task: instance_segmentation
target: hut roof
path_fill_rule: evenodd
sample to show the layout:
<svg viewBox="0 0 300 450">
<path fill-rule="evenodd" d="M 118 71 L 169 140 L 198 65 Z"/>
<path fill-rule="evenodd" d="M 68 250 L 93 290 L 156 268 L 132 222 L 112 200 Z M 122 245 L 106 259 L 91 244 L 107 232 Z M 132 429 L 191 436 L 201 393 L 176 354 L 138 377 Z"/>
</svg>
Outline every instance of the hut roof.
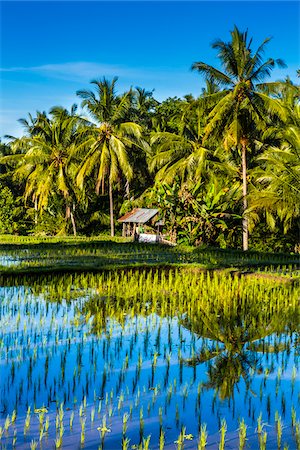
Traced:
<svg viewBox="0 0 300 450">
<path fill-rule="evenodd" d="M 158 209 L 138 208 L 136 208 L 130 212 L 127 213 L 118 219 L 119 222 L 132 223 L 139 223 L 143 224 L 147 222 L 155 216 L 159 211 Z"/>
</svg>

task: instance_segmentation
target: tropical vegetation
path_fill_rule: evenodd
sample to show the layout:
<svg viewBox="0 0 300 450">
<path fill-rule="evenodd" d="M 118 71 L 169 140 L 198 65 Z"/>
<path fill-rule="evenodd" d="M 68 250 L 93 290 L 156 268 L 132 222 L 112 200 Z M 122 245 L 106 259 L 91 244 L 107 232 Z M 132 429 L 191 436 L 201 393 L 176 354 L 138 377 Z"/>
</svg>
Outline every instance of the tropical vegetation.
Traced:
<svg viewBox="0 0 300 450">
<path fill-rule="evenodd" d="M 299 103 L 300 87 L 288 78 L 278 81 L 269 81 L 275 66 L 284 67 L 283 60 L 263 57 L 269 38 L 265 39 L 256 50 L 247 33 L 234 27 L 229 42 L 216 40 L 211 47 L 218 52 L 216 67 L 201 61 L 192 63 L 192 69 L 202 75 L 206 84 L 197 98 L 188 93 L 183 98 L 173 97 L 158 103 L 153 92 L 138 87 L 121 94 L 117 92 L 117 78 L 92 80 L 92 90 L 83 89 L 76 93 L 81 100 L 81 113 L 75 104 L 70 111 L 60 106 L 53 107 L 48 113 L 39 111 L 20 121 L 24 127 L 24 135 L 18 138 L 10 136 L 0 145 L 0 203 L 7 199 L 6 208 L 1 208 L 0 233 L 65 235 L 69 233 L 85 235 L 93 235 L 109 231 L 112 237 L 118 229 L 117 217 L 135 207 L 158 207 L 165 224 L 164 233 L 171 240 L 188 244 L 263 250 L 300 251 L 300 116 Z"/>
</svg>

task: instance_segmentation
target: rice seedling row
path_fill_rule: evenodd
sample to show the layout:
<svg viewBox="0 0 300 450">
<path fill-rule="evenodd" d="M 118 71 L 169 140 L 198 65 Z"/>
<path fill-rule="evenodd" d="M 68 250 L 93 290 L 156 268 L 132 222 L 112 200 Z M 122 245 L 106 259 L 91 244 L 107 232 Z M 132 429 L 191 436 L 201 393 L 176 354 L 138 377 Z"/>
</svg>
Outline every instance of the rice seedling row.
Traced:
<svg viewBox="0 0 300 450">
<path fill-rule="evenodd" d="M 259 448 L 299 448 L 300 439 L 299 326 L 299 283 L 284 283 L 271 279 L 232 276 L 226 272 L 211 273 L 174 269 L 170 270 L 129 270 L 90 274 L 7 277 L 1 278 L 0 299 L 0 447 L 21 449 L 48 448 L 150 449 Z"/>
</svg>

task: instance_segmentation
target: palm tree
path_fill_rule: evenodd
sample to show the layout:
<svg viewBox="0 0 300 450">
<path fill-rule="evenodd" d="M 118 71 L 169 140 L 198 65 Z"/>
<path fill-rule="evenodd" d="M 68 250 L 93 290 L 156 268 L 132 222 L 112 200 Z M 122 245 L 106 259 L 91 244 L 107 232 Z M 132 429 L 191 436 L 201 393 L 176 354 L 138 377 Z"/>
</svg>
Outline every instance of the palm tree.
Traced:
<svg viewBox="0 0 300 450">
<path fill-rule="evenodd" d="M 266 83 L 262 83 L 265 78 L 270 76 L 273 68 L 277 65 L 283 67 L 284 63 L 279 59 L 275 60 L 270 58 L 263 62 L 263 52 L 270 38 L 265 39 L 254 53 L 251 47 L 253 41 L 248 39 L 248 33 L 239 31 L 236 25 L 231 33 L 231 41 L 227 43 L 220 40 L 215 41 L 212 46 L 217 51 L 223 71 L 203 62 L 195 62 L 192 66 L 192 70 L 195 70 L 225 89 L 207 96 L 206 101 L 213 105 L 208 118 L 208 123 L 205 129 L 204 140 L 211 135 L 223 136 L 229 147 L 237 147 L 241 153 L 242 168 L 243 202 L 243 249 L 248 250 L 248 219 L 246 214 L 247 206 L 247 153 L 254 145 L 255 130 L 266 126 L 271 114 L 285 115 L 279 100 L 270 97 L 262 91 L 266 87 Z"/>
<path fill-rule="evenodd" d="M 134 105 L 134 111 L 133 117 L 135 117 L 134 121 L 138 122 L 142 125 L 148 130 L 150 130 L 152 123 L 152 119 L 154 115 L 154 108 L 159 105 L 158 101 L 154 99 L 153 95 L 153 91 L 148 91 L 145 89 L 140 87 L 136 87 L 136 89 L 134 93 L 134 97 L 133 101 Z"/>
<path fill-rule="evenodd" d="M 16 167 L 14 171 L 14 178 L 18 180 L 25 180 L 25 201 L 30 197 L 34 202 L 36 211 L 43 212 L 48 206 L 49 198 L 58 192 L 63 198 L 66 210 L 66 220 L 70 219 L 72 224 L 74 236 L 76 233 L 76 226 L 74 214 L 76 199 L 75 187 L 73 182 L 76 166 L 74 159 L 75 148 L 78 143 L 78 130 L 79 124 L 77 116 L 72 112 L 70 114 L 62 108 L 57 107 L 52 109 L 52 118 L 47 117 L 45 113 L 42 114 L 38 113 L 35 119 L 31 118 L 30 122 L 22 119 L 27 131 L 27 135 L 19 139 L 13 141 L 12 147 L 16 149 L 20 147 L 26 153 L 19 153 L 7 156 L 1 159 L 1 163 L 16 163 Z"/>
<path fill-rule="evenodd" d="M 258 158 L 260 164 L 255 171 L 255 176 L 257 180 L 257 188 L 250 197 L 251 199 L 251 208 L 248 209 L 253 215 L 253 222 L 257 221 L 260 216 L 255 214 L 261 210 L 265 211 L 267 222 L 270 228 L 274 228 L 276 223 L 276 216 L 282 221 L 285 233 L 292 228 L 294 224 L 298 227 L 299 236 L 298 247 L 300 244 L 300 154 L 299 150 L 300 146 L 300 107 L 298 103 L 300 95 L 300 90 L 299 86 L 294 85 L 288 77 L 280 86 L 278 91 L 278 82 L 273 88 L 272 84 L 267 89 L 280 98 L 287 112 L 287 119 L 285 123 L 279 121 L 267 129 L 263 135 L 264 145 L 264 151 Z"/>
<path fill-rule="evenodd" d="M 265 163 L 265 167 L 257 170 L 258 181 L 262 190 L 257 191 L 255 197 L 252 201 L 251 211 L 265 210 L 269 226 L 274 229 L 276 214 L 283 223 L 285 232 L 291 229 L 292 225 L 298 221 L 299 237 L 298 247 L 300 244 L 300 154 L 299 150 L 300 146 L 300 129 L 294 126 L 289 126 L 285 132 L 285 140 L 280 147 L 269 147 L 258 159 Z"/>
<path fill-rule="evenodd" d="M 93 80 L 91 83 L 96 87 L 96 92 L 84 90 L 78 91 L 77 95 L 83 99 L 82 103 L 82 107 L 87 109 L 91 117 L 96 123 L 91 123 L 87 130 L 80 149 L 88 151 L 87 152 L 78 170 L 77 179 L 78 186 L 82 188 L 86 177 L 93 173 L 95 174 L 96 182 L 96 193 L 99 194 L 101 185 L 104 193 L 105 184 L 105 180 L 108 179 L 109 191 L 110 213 L 111 236 L 114 236 L 113 188 L 114 184 L 118 181 L 121 174 L 125 176 L 126 181 L 129 182 L 133 175 L 132 167 L 128 155 L 128 149 L 141 143 L 141 127 L 135 123 L 126 121 L 126 116 L 131 105 L 132 96 L 132 92 L 130 91 L 121 96 L 116 95 L 115 89 L 117 78 L 115 77 L 111 82 L 105 79 L 101 80 Z"/>
<path fill-rule="evenodd" d="M 180 126 L 180 133 L 172 133 L 164 131 L 152 133 L 151 144 L 155 152 L 150 161 L 150 170 L 157 170 L 156 177 L 156 181 L 161 182 L 172 183 L 176 177 L 180 177 L 181 181 L 185 181 L 189 178 L 199 179 L 209 162 L 208 154 L 209 150 L 203 146 L 204 120 L 203 107 L 193 100 L 192 104 L 186 103 L 184 110 L 179 120 Z"/>
</svg>

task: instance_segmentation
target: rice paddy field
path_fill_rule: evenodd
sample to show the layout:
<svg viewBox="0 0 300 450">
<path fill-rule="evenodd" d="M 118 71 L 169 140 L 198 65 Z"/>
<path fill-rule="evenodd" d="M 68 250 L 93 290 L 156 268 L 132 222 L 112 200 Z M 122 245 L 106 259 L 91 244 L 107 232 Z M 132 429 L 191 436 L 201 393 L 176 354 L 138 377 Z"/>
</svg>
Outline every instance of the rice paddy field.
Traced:
<svg viewBox="0 0 300 450">
<path fill-rule="evenodd" d="M 140 246 L 125 241 L 95 240 L 33 240 L 3 241 L 0 245 L 0 449 L 168 449 L 291 449 L 300 449 L 300 307 L 299 256 L 233 252 L 214 249 L 203 250 L 178 247 Z"/>
</svg>

